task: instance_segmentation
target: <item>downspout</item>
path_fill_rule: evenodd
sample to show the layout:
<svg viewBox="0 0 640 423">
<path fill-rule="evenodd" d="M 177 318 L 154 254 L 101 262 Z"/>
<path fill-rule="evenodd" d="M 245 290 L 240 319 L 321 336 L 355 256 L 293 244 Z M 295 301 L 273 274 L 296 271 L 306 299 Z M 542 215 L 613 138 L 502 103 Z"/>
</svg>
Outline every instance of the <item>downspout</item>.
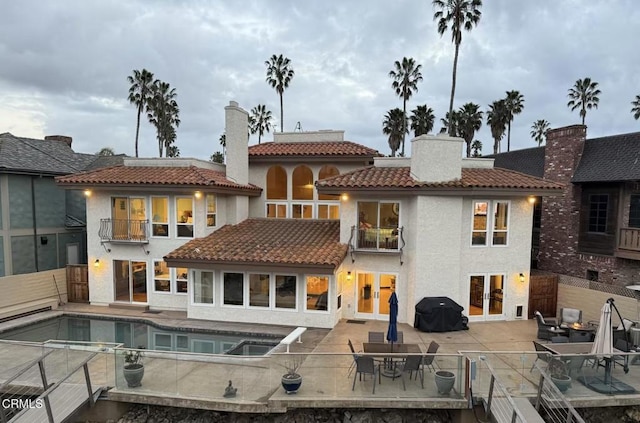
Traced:
<svg viewBox="0 0 640 423">
<path fill-rule="evenodd" d="M 33 231 L 34 247 L 35 267 L 37 273 L 39 270 L 39 264 L 37 236 L 37 223 L 36 212 L 34 182 L 34 176 L 31 176 L 31 189 L 32 211 Z"/>
</svg>

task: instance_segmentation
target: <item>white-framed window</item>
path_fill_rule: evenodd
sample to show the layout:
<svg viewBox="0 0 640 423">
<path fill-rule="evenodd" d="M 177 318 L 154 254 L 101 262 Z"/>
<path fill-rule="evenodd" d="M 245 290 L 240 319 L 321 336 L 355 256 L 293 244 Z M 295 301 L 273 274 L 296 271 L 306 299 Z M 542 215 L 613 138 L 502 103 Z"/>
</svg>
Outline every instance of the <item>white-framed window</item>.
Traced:
<svg viewBox="0 0 640 423">
<path fill-rule="evenodd" d="M 194 304 L 207 304 L 209 305 L 214 304 L 214 271 L 197 271 L 193 272 L 194 278 L 194 291 L 193 300 Z"/>
<path fill-rule="evenodd" d="M 288 309 L 293 310 L 297 309 L 297 276 L 293 275 L 281 275 L 275 274 L 275 309 Z"/>
<path fill-rule="evenodd" d="M 194 219 L 193 212 L 194 209 L 193 198 L 189 196 L 182 197 L 175 197 L 176 223 L 176 229 L 177 237 L 182 238 L 193 238 Z"/>
<path fill-rule="evenodd" d="M 171 273 L 169 268 L 164 260 L 153 260 L 154 268 L 154 292 L 165 293 L 171 293 Z"/>
<path fill-rule="evenodd" d="M 387 250 L 398 250 L 399 228 L 400 203 L 392 201 L 360 201 L 357 203 L 358 215 L 358 231 L 357 248 L 362 249 Z"/>
<path fill-rule="evenodd" d="M 271 218 L 287 218 L 287 211 L 288 207 L 287 203 L 266 203 L 266 217 Z"/>
<path fill-rule="evenodd" d="M 472 202 L 472 232 L 471 245 L 474 246 L 506 246 L 508 242 L 509 212 L 510 201 L 492 200 L 477 200 Z"/>
<path fill-rule="evenodd" d="M 168 197 L 164 197 L 152 196 L 151 199 L 152 223 L 152 236 L 157 237 L 169 237 L 169 201 Z"/>
<path fill-rule="evenodd" d="M 217 224 L 217 219 L 216 212 L 217 208 L 216 199 L 216 194 L 206 194 L 206 223 L 207 227 L 215 227 Z"/>
<path fill-rule="evenodd" d="M 173 342 L 172 335 L 167 333 L 154 333 L 154 349 L 164 351 L 169 351 L 173 350 Z"/>
<path fill-rule="evenodd" d="M 240 306 L 244 306 L 244 274 L 235 272 L 223 272 L 223 305 Z"/>
<path fill-rule="evenodd" d="M 337 281 L 337 309 L 340 310 L 342 306 L 342 295 L 344 287 L 345 277 L 345 273 L 346 272 L 342 271 L 338 274 Z"/>
<path fill-rule="evenodd" d="M 269 274 L 250 273 L 248 276 L 249 282 L 249 307 L 269 308 L 271 304 L 271 279 Z"/>
<path fill-rule="evenodd" d="M 306 299 L 305 310 L 310 311 L 328 311 L 329 293 L 329 276 L 323 275 L 318 276 L 312 275 L 307 275 L 306 278 L 305 289 Z"/>
<path fill-rule="evenodd" d="M 340 219 L 340 205 L 331 203 L 321 203 L 317 205 L 317 219 Z"/>
<path fill-rule="evenodd" d="M 175 269 L 176 274 L 175 275 L 175 293 L 181 293 L 186 294 L 188 291 L 188 269 L 179 267 Z"/>
<path fill-rule="evenodd" d="M 292 210 L 291 217 L 297 219 L 313 219 L 313 203 L 292 203 Z"/>
</svg>

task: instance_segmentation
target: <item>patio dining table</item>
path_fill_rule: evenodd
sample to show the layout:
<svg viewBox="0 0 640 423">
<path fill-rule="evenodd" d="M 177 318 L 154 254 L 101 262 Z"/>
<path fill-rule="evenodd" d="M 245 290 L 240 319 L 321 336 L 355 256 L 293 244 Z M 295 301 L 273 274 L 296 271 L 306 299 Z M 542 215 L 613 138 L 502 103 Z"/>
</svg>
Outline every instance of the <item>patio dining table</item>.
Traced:
<svg viewBox="0 0 640 423">
<path fill-rule="evenodd" d="M 383 370 L 381 372 L 382 375 L 394 378 L 400 375 L 395 373 L 395 369 L 393 363 L 393 358 L 403 358 L 396 355 L 407 354 L 421 354 L 422 352 L 419 344 L 373 343 L 363 343 L 363 352 L 371 354 L 375 356 L 375 358 L 384 362 Z"/>
</svg>

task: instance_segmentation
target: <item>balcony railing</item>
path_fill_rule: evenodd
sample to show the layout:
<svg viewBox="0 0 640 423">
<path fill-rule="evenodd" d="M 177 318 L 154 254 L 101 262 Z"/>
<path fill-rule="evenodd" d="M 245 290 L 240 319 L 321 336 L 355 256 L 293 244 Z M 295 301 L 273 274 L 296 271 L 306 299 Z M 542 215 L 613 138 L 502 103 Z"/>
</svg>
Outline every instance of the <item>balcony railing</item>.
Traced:
<svg viewBox="0 0 640 423">
<path fill-rule="evenodd" d="M 149 228 L 149 220 L 106 219 L 101 219 L 100 222 L 99 236 L 102 242 L 144 243 L 148 243 Z"/>
<path fill-rule="evenodd" d="M 621 228 L 618 248 L 620 249 L 633 251 L 640 252 L 640 228 Z"/>
<path fill-rule="evenodd" d="M 402 239 L 402 234 L 403 228 L 356 228 L 355 225 L 352 229 L 352 239 L 355 239 L 355 248 L 362 250 L 385 250 L 398 251 L 403 247 L 404 243 Z"/>
</svg>

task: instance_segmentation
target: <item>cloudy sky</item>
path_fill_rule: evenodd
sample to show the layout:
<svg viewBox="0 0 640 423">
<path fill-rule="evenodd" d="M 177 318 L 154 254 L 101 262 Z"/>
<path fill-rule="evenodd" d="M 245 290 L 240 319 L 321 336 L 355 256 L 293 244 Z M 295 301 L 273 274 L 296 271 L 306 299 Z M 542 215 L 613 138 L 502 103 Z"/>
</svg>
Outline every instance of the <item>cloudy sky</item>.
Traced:
<svg viewBox="0 0 640 423">
<path fill-rule="evenodd" d="M 430 0 L 269 1 L 67 0 L 3 1 L 0 16 L 0 131 L 20 136 L 40 138 L 50 133 L 73 136 L 75 151 L 91 153 L 110 146 L 118 153 L 134 154 L 136 110 L 127 100 L 128 77 L 134 69 L 146 68 L 177 90 L 182 122 L 176 139 L 182 157 L 207 158 L 220 148 L 218 140 L 224 129 L 224 106 L 232 99 L 248 110 L 263 103 L 279 118 L 278 94 L 265 82 L 265 62 L 273 53 L 290 57 L 296 75 L 284 95 L 285 131 L 292 131 L 299 121 L 304 130 L 344 129 L 346 138 L 389 154 L 387 139 L 381 132 L 383 116 L 389 109 L 403 106 L 391 88 L 388 74 L 396 60 L 412 56 L 422 67 L 423 81 L 407 106 L 409 110 L 426 103 L 435 110 L 438 126 L 448 107 L 454 49 L 449 34 L 440 38 L 433 20 L 433 9 Z M 488 104 L 504 96 L 507 90 L 519 90 L 525 97 L 525 110 L 515 118 L 512 128 L 512 149 L 532 147 L 531 126 L 536 119 L 547 119 L 553 128 L 581 122 L 578 114 L 567 109 L 567 91 L 579 78 L 592 77 L 602 91 L 599 109 L 587 112 L 588 137 L 640 131 L 640 123 L 630 115 L 631 102 L 640 92 L 640 56 L 637 42 L 640 13 L 637 0 L 484 0 L 480 25 L 470 33 L 463 34 L 454 107 L 473 101 L 486 110 Z M 154 128 L 144 119 L 141 124 L 140 156 L 157 156 Z M 493 141 L 485 124 L 476 137 L 483 142 L 485 155 L 491 152 Z"/>
</svg>

